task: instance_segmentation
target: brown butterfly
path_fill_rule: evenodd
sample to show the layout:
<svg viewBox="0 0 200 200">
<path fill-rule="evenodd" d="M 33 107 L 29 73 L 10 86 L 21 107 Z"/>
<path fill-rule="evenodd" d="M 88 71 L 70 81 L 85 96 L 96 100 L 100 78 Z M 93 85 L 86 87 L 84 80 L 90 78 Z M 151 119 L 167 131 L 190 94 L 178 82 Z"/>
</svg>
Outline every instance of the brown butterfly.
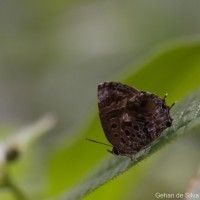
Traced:
<svg viewBox="0 0 200 200">
<path fill-rule="evenodd" d="M 153 141 L 160 136 L 163 131 L 164 130 L 172 125 L 172 119 L 170 116 L 170 110 L 174 104 L 167 106 L 165 101 L 166 95 L 163 99 L 154 94 L 148 92 L 140 91 L 137 89 L 120 83 L 112 82 L 106 82 L 98 85 L 98 101 L 99 113 L 102 126 L 105 134 L 108 140 L 113 146 L 112 150 L 107 150 L 111 153 L 117 155 L 121 155 L 131 157 L 136 153 L 142 149 L 144 149 Z M 91 141 L 98 142 L 93 140 L 87 139 Z"/>
</svg>

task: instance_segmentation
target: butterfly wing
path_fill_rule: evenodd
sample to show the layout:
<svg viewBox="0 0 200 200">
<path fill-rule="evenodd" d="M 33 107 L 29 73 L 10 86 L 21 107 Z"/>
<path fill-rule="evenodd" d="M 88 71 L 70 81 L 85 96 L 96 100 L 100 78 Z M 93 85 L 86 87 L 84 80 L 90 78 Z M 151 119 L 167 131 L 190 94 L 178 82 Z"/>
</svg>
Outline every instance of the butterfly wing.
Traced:
<svg viewBox="0 0 200 200">
<path fill-rule="evenodd" d="M 98 99 L 99 113 L 102 126 L 106 136 L 109 142 L 118 149 L 123 147 L 125 143 L 123 141 L 127 139 L 123 136 L 123 130 L 121 129 L 123 122 L 123 116 L 125 115 L 127 107 L 127 103 L 130 99 L 135 97 L 139 92 L 138 90 L 129 86 L 118 83 L 113 82 L 109 82 L 107 83 L 103 83 L 98 86 Z M 121 144 L 122 142 L 123 146 Z"/>
<path fill-rule="evenodd" d="M 164 100 L 153 94 L 146 92 L 141 92 L 136 89 L 126 85 L 120 83 L 110 82 L 108 83 L 103 83 L 98 86 L 98 102 L 100 118 L 103 129 L 108 140 L 114 147 L 116 147 L 120 154 L 125 155 L 129 155 L 133 154 L 141 149 L 146 147 L 150 143 L 158 137 L 161 133 L 167 126 L 167 124 L 171 124 L 172 120 L 169 114 L 169 107 L 166 105 Z"/>
</svg>

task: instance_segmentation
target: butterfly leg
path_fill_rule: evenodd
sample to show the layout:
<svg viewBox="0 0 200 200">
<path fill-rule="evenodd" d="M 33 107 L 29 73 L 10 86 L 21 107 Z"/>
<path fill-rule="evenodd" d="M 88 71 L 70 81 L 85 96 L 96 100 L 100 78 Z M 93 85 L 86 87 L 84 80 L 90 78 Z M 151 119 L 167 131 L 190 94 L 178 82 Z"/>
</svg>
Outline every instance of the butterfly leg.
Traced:
<svg viewBox="0 0 200 200">
<path fill-rule="evenodd" d="M 166 93 L 163 99 L 164 100 L 166 100 L 166 98 L 168 95 L 168 93 Z"/>
</svg>

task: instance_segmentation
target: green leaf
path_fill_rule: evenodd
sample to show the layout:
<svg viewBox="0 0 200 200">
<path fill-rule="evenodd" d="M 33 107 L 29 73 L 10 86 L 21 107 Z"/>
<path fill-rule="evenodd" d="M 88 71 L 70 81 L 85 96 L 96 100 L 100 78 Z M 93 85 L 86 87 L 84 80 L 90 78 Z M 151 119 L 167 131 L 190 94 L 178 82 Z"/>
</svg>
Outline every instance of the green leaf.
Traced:
<svg viewBox="0 0 200 200">
<path fill-rule="evenodd" d="M 196 128 L 200 128 L 200 90 L 195 93 L 180 103 L 176 105 L 172 112 L 172 114 L 174 121 L 173 126 L 167 130 L 163 132 L 163 136 L 157 140 L 149 147 L 147 151 L 144 150 L 139 152 L 135 155 L 136 160 L 132 161 L 131 162 L 130 158 L 120 156 L 116 157 L 111 155 L 105 160 L 91 176 L 79 185 L 67 195 L 57 199 L 62 200 L 76 200 L 80 199 L 103 184 L 104 184 L 114 178 L 123 173 L 144 159 L 160 149 L 170 142 L 176 138 L 185 134 L 191 131 Z"/>
<path fill-rule="evenodd" d="M 125 81 L 120 81 L 139 88 L 137 89 L 153 92 L 163 97 L 166 92 L 170 93 L 167 99 L 168 102 L 172 103 L 177 100 L 181 99 L 199 87 L 200 83 L 200 45 L 198 41 L 192 41 L 187 43 L 179 44 L 170 48 L 168 47 L 161 51 L 160 50 L 155 53 L 153 57 L 145 59 L 136 68 L 139 70 L 135 71 L 135 66 L 129 68 L 123 78 L 112 80 L 114 81 L 127 80 Z M 89 173 L 104 157 L 108 155 L 104 148 L 94 144 L 90 144 L 84 140 L 87 137 L 95 139 L 99 141 L 106 142 L 105 139 L 96 110 L 95 117 L 91 121 L 87 129 L 82 129 L 76 142 L 65 148 L 59 149 L 52 157 L 48 164 L 49 168 L 48 173 L 49 173 L 50 195 L 56 195 L 62 191 L 67 190 L 75 185 Z M 123 165 L 125 171 L 132 166 L 129 159 L 123 158 L 113 158 L 111 155 L 108 159 L 112 161 L 114 166 L 114 164 Z M 173 110 L 173 115 L 175 119 L 178 112 L 179 116 L 182 111 L 176 109 L 181 105 L 177 104 Z M 114 174 L 112 172 L 114 178 L 119 172 L 119 174 L 124 170 L 122 169 L 117 168 Z M 180 133 L 179 127 L 176 127 L 177 119 L 176 119 L 173 127 L 175 130 L 169 130 L 173 133 L 177 129 Z M 164 143 L 160 139 L 159 146 L 155 145 L 153 150 L 159 149 Z M 146 156 L 143 151 L 138 160 L 142 159 Z M 175 135 L 169 133 L 169 140 L 170 142 Z M 98 186 L 92 185 L 95 188 L 104 183 L 103 180 Z M 103 166 L 110 167 L 109 162 Z M 184 118 L 182 118 L 184 126 L 185 128 Z M 88 188 L 88 192 L 93 190 Z M 180 120 L 178 126 L 182 123 Z M 153 153 L 151 149 L 149 154 Z M 117 192 L 119 191 L 116 187 Z M 112 178 L 111 176 L 108 180 Z"/>
</svg>

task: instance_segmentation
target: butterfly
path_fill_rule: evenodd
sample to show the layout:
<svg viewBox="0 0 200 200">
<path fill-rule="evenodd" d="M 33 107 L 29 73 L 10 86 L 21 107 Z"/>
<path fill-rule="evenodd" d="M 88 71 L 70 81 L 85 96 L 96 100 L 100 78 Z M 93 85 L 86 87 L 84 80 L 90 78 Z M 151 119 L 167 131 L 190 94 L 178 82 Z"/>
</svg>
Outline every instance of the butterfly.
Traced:
<svg viewBox="0 0 200 200">
<path fill-rule="evenodd" d="M 163 99 L 154 94 L 148 92 L 142 91 L 130 86 L 115 82 L 106 82 L 98 85 L 98 102 L 100 121 L 106 137 L 111 144 L 113 150 L 107 150 L 111 153 L 115 155 L 119 155 L 131 157 L 142 149 L 144 149 L 153 141 L 158 138 L 165 129 L 171 126 L 173 120 L 170 115 L 170 110 L 174 104 L 167 106 L 165 100 L 166 94 Z M 96 141 L 88 139 L 91 141 L 97 142 Z"/>
</svg>

